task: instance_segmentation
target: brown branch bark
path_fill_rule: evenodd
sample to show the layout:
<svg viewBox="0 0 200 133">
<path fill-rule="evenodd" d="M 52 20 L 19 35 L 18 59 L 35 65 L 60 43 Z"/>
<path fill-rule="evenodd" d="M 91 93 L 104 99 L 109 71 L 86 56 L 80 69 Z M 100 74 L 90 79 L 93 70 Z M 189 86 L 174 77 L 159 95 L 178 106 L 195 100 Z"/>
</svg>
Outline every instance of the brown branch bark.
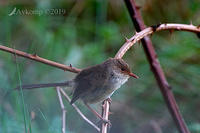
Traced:
<svg viewBox="0 0 200 133">
<path fill-rule="evenodd" d="M 163 71 L 157 58 L 157 56 L 151 41 L 149 37 L 145 37 L 142 41 L 143 47 L 146 54 L 148 60 L 150 64 L 152 72 L 153 72 L 161 91 L 168 108 L 178 128 L 180 133 L 188 133 L 190 132 L 187 127 L 179 111 L 179 109 L 176 103 L 176 101 L 168 83 L 163 72 Z M 145 26 L 139 11 L 136 5 L 134 0 L 125 0 L 126 5 L 131 16 L 133 22 L 136 29 L 136 31 L 140 31 L 146 28 L 145 27 Z M 158 28 L 157 27 L 153 27 L 151 32 L 158 30 Z M 198 29 L 198 33 L 200 29 L 199 29 L 196 27 L 192 26 L 192 28 Z"/>
<path fill-rule="evenodd" d="M 10 53 L 16 55 L 26 58 L 39 62 L 43 63 L 44 64 L 50 65 L 51 66 L 56 67 L 65 71 L 68 71 L 76 73 L 80 72 L 82 70 L 73 67 L 71 66 L 67 66 L 63 64 L 62 64 L 52 61 L 39 57 L 40 56 L 30 54 L 17 50 L 4 46 L 0 45 L 0 50 L 2 50 Z"/>
</svg>

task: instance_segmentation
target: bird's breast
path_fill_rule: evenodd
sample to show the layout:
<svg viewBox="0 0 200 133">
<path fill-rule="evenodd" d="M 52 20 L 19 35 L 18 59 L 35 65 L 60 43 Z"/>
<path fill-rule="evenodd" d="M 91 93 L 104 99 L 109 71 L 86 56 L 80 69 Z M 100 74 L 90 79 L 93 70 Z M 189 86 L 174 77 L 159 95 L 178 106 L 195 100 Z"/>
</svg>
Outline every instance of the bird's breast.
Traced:
<svg viewBox="0 0 200 133">
<path fill-rule="evenodd" d="M 110 88 L 111 88 L 115 90 L 121 87 L 121 85 L 123 85 L 126 81 L 127 83 L 127 81 L 129 77 L 129 76 L 122 74 L 120 74 L 112 73 L 109 80 L 110 84 L 109 82 L 110 86 Z"/>
<path fill-rule="evenodd" d="M 100 102 L 110 97 L 111 97 L 112 94 L 119 88 L 128 80 L 129 76 L 120 74 L 121 75 L 113 73 L 109 76 L 109 77 L 107 81 L 100 87 L 98 87 L 92 91 L 87 94 L 87 96 L 83 97 L 82 98 L 83 101 L 87 103 L 91 103 L 89 104 Z"/>
</svg>

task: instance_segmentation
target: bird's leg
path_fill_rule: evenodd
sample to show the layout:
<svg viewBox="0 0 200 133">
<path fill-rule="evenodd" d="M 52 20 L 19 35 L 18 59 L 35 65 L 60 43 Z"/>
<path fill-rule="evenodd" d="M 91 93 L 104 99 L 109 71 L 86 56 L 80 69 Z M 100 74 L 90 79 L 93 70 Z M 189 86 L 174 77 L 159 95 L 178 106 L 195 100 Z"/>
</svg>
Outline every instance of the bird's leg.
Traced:
<svg viewBox="0 0 200 133">
<path fill-rule="evenodd" d="M 101 115 L 87 104 L 88 103 L 84 103 L 92 113 L 96 116 L 101 119 L 103 119 Z"/>
<path fill-rule="evenodd" d="M 86 103 L 84 103 L 93 114 L 99 118 L 104 122 L 110 124 L 110 121 L 109 120 L 105 120 L 98 112 L 93 109 Z"/>
<path fill-rule="evenodd" d="M 112 100 L 109 96 L 106 100 L 108 101 L 111 106 Z M 110 116 L 110 114 L 113 114 L 113 112 L 108 112 Z M 102 104 L 102 106 L 103 106 L 103 105 Z"/>
</svg>

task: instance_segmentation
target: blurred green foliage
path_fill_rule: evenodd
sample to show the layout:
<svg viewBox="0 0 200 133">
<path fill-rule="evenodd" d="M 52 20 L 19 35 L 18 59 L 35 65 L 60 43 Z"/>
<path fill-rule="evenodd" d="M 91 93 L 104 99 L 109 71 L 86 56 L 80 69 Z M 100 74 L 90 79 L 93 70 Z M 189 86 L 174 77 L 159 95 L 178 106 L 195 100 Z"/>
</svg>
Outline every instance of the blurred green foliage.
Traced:
<svg viewBox="0 0 200 133">
<path fill-rule="evenodd" d="M 58 0 L 60 1 L 47 0 L 41 1 L 37 0 L 31 1 L 15 0 L 13 1 L 0 1 L 0 44 L 33 54 L 68 65 L 71 64 L 75 67 L 82 68 L 99 63 L 110 57 L 113 57 L 124 42 L 124 36 L 131 37 L 135 31 L 125 5 L 123 1 L 107 0 L 76 0 Z M 17 63 L 20 67 L 17 71 L 15 56 L 0 50 L 0 133 L 20 133 L 25 131 L 24 124 L 33 133 L 61 133 L 61 111 L 56 92 L 53 88 L 49 89 L 40 89 L 23 92 L 24 96 L 24 106 L 20 92 L 10 90 L 20 84 L 18 76 L 20 72 L 22 84 L 58 82 L 65 81 L 73 78 L 75 74 L 68 72 L 23 58 L 17 57 Z M 119 89 L 113 96 L 113 102 L 111 106 L 111 111 L 115 113 L 110 116 L 112 123 L 111 133 L 152 133 L 161 131 L 164 133 L 176 133 L 177 129 L 167 109 L 153 75 L 150 69 L 141 45 L 137 44 L 127 52 L 124 58 L 130 65 L 133 71 L 139 75 L 140 79 L 130 79 L 128 83 Z M 183 32 L 175 32 L 171 34 L 166 31 L 154 34 L 151 38 L 156 49 L 160 62 L 173 91 L 184 118 L 188 126 L 192 133 L 200 132 L 200 104 L 199 100 L 200 92 L 200 41 L 195 34 Z M 200 24 L 200 0 L 161 0 L 145 0 L 141 1 L 137 0 L 138 5 L 142 7 L 141 10 L 145 23 L 148 26 L 160 23 L 184 23 L 188 24 L 191 22 L 196 25 Z M 91 126 L 84 122 L 69 104 L 65 102 L 67 113 L 67 133 L 92 133 L 97 132 Z M 16 8 L 17 10 L 42 11 L 44 14 L 20 14 L 8 15 Z M 97 121 L 82 103 L 77 103 L 81 110 L 93 121 Z M 46 11 L 51 9 L 62 9 L 63 12 L 58 14 L 44 13 Z M 25 115 L 23 112 L 23 105 L 25 108 Z M 24 123 L 24 115 L 26 119 Z"/>
</svg>

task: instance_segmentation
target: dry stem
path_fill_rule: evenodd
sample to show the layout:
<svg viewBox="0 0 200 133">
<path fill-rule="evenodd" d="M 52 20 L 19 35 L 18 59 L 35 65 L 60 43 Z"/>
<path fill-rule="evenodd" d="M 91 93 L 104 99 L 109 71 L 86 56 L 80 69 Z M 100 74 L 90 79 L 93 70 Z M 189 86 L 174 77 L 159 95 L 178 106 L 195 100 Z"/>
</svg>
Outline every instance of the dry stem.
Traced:
<svg viewBox="0 0 200 133">
<path fill-rule="evenodd" d="M 60 91 L 60 87 L 56 87 L 56 89 L 58 96 L 60 104 L 62 111 L 62 115 L 63 113 L 62 118 L 62 133 L 65 133 L 66 129 L 66 125 L 65 127 L 66 123 L 66 112 L 67 112 L 64 105 Z"/>
<path fill-rule="evenodd" d="M 143 37 L 145 38 L 141 40 L 143 48 L 151 68 L 164 99 L 167 106 L 175 122 L 180 133 L 190 133 L 190 131 L 188 129 L 180 112 L 174 96 L 170 86 L 167 81 L 163 71 L 161 67 L 154 48 L 152 43 L 149 37 Z M 142 19 L 142 17 L 139 11 L 139 9 L 134 0 L 124 0 L 126 4 L 128 10 L 134 25 L 137 32 L 144 31 L 146 26 L 145 25 Z M 200 31 L 199 26 L 196 27 L 191 24 L 192 25 L 174 24 L 163 24 L 165 25 L 158 24 L 160 25 L 152 26 L 151 29 L 150 29 L 152 33 L 149 34 L 151 34 L 156 31 L 162 30 L 165 29 L 170 29 L 170 32 L 174 30 L 172 29 L 179 30 L 184 30 L 194 32 L 196 32 L 197 36 L 200 37 Z M 125 51 L 129 50 L 128 49 L 126 46 Z"/>
<path fill-rule="evenodd" d="M 31 55 L 33 54 L 30 54 L 17 50 L 4 46 L 0 45 L 0 50 L 2 50 L 10 53 L 16 55 L 26 58 L 39 62 L 41 62 L 41 63 L 56 67 L 63 70 L 72 72 L 77 73 L 81 71 L 80 69 L 75 68 L 71 66 L 67 66 L 63 64 L 58 63 L 53 61 L 48 60 L 40 57 L 35 54 Z"/>
<path fill-rule="evenodd" d="M 74 108 L 83 119 L 92 126 L 98 131 L 100 131 L 100 129 L 92 122 L 85 116 L 75 104 L 72 104 L 72 105 Z M 70 102 L 71 100 L 69 97 L 61 87 L 60 89 L 61 93 L 62 93 L 67 101 Z"/>
<path fill-rule="evenodd" d="M 149 27 L 137 33 L 132 37 L 131 38 L 126 40 L 125 44 L 123 44 L 123 45 L 120 49 L 115 56 L 115 58 L 122 58 L 124 55 L 131 47 L 132 46 L 137 42 L 139 41 L 146 36 L 150 35 L 158 31 L 167 30 L 180 30 L 187 31 L 191 32 L 200 33 L 200 28 L 198 26 L 182 24 L 163 24 L 159 25 L 159 26 L 155 28 L 152 26 L 153 27 Z"/>
<path fill-rule="evenodd" d="M 110 105 L 108 100 L 105 100 L 102 104 L 102 116 L 104 120 L 110 120 L 108 119 L 109 113 L 109 109 Z M 102 123 L 101 133 L 107 133 L 108 128 L 109 124 L 107 123 Z"/>
</svg>

